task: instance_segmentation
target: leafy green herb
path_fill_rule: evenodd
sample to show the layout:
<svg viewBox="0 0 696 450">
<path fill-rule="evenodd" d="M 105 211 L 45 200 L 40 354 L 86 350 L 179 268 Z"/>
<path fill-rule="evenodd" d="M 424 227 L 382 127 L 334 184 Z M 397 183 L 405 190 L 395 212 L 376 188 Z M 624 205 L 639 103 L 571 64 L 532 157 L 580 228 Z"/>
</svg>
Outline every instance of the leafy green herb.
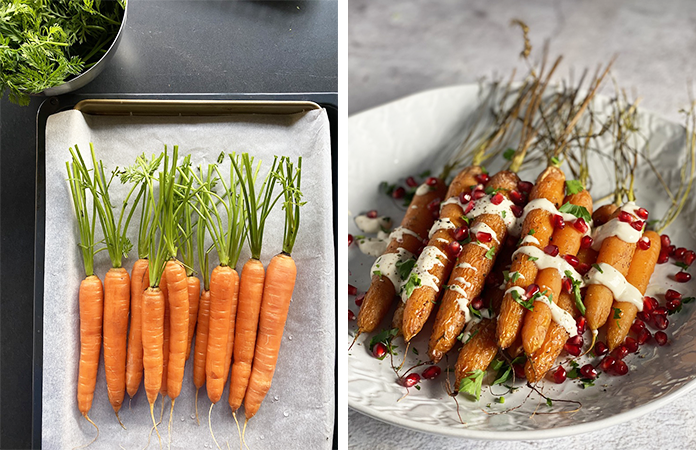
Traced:
<svg viewBox="0 0 696 450">
<path fill-rule="evenodd" d="M 501 213 L 502 218 L 506 218 L 506 216 L 507 212 L 504 210 L 502 210 Z"/>
<path fill-rule="evenodd" d="M 686 271 L 688 270 L 690 266 L 687 264 L 683 262 L 675 262 L 674 264 L 679 267 L 684 271 Z"/>
<path fill-rule="evenodd" d="M 419 176 L 421 178 L 425 178 L 430 176 L 431 174 L 431 170 L 428 169 L 420 173 Z"/>
<path fill-rule="evenodd" d="M 383 343 L 387 348 L 388 352 L 393 352 L 393 348 L 391 344 L 392 339 L 397 335 L 399 330 L 396 328 L 391 329 L 387 329 L 383 330 L 372 338 L 369 344 L 369 350 L 372 351 L 374 346 L 378 343 Z"/>
<path fill-rule="evenodd" d="M 512 273 L 510 277 L 510 281 L 515 282 L 518 280 L 521 274 L 517 271 L 516 271 Z"/>
<path fill-rule="evenodd" d="M 513 148 L 509 148 L 505 150 L 503 154 L 503 158 L 509 161 L 511 161 L 515 151 Z"/>
<path fill-rule="evenodd" d="M 504 404 L 505 402 L 505 398 L 506 397 L 502 396 L 498 398 L 497 399 L 496 401 L 501 404 Z"/>
<path fill-rule="evenodd" d="M 613 307 L 614 314 L 613 315 L 613 319 L 620 319 L 622 316 L 622 310 L 619 308 Z"/>
<path fill-rule="evenodd" d="M 416 388 L 414 389 L 421 390 L 421 386 L 417 384 L 418 385 L 413 386 Z"/>
<path fill-rule="evenodd" d="M 576 306 L 581 315 L 585 316 L 586 308 L 583 302 L 580 290 L 582 282 L 583 281 L 574 279 L 572 275 L 573 275 L 571 271 L 567 270 L 563 272 L 567 278 L 571 281 L 572 285 L 572 291 L 574 295 L 575 299 Z"/>
<path fill-rule="evenodd" d="M 374 270 L 372 273 L 372 274 L 377 276 L 380 277 L 382 276 L 382 274 L 380 270 Z"/>
<path fill-rule="evenodd" d="M 547 398 L 546 402 L 547 406 L 552 407 L 553 405 L 553 403 L 551 399 L 549 398 Z"/>
<path fill-rule="evenodd" d="M 396 184 L 390 184 L 386 181 L 382 181 L 379 185 L 379 190 L 385 194 L 391 196 L 394 191 L 396 188 Z"/>
<path fill-rule="evenodd" d="M 535 229 L 530 229 L 528 233 L 529 236 L 530 234 L 530 236 L 535 234 Z"/>
<path fill-rule="evenodd" d="M 522 355 L 512 360 L 510 364 L 504 360 L 497 359 L 491 364 L 491 368 L 496 371 L 496 378 L 491 385 L 501 384 L 502 385 L 512 378 L 512 365 L 518 364 L 522 364 L 526 361 L 526 357 Z"/>
<path fill-rule="evenodd" d="M 576 217 L 581 218 L 588 223 L 591 221 L 591 217 L 587 209 L 583 207 L 578 205 L 574 205 L 570 203 L 565 203 L 559 208 L 559 212 L 566 213 L 570 214 Z"/>
<path fill-rule="evenodd" d="M 466 224 L 470 224 L 470 221 L 471 219 L 465 215 L 462 215 L 461 218 Z"/>
<path fill-rule="evenodd" d="M 596 263 L 593 263 L 592 266 L 594 268 L 599 272 L 602 273 L 604 273 L 600 265 Z"/>
<path fill-rule="evenodd" d="M 519 293 L 517 289 L 515 289 L 511 291 L 511 295 L 513 299 L 514 300 L 522 306 L 527 309 L 531 311 L 533 311 L 534 306 L 534 300 L 532 299 L 527 300 Z"/>
<path fill-rule="evenodd" d="M 486 174 L 490 174 L 489 173 L 486 168 L 482 165 L 481 164 L 480 168 L 482 172 L 482 173 Z"/>
<path fill-rule="evenodd" d="M 471 341 L 472 338 L 478 334 L 479 330 L 478 329 L 471 333 L 470 334 L 467 339 L 462 343 L 466 344 L 470 341 Z M 463 338 L 464 332 L 463 334 L 462 332 L 462 340 Z"/>
<path fill-rule="evenodd" d="M 584 187 L 582 183 L 578 180 L 566 180 L 566 192 L 569 196 L 570 195 L 576 194 L 583 191 Z"/>
<path fill-rule="evenodd" d="M 528 261 L 533 262 L 537 261 L 538 259 L 538 257 L 528 256 Z"/>
<path fill-rule="evenodd" d="M 411 273 L 407 282 L 402 288 L 403 292 L 405 292 L 407 297 L 410 297 L 414 290 L 421 285 L 421 280 L 415 272 L 411 272 Z"/>
<path fill-rule="evenodd" d="M 496 247 L 492 247 L 485 253 L 485 257 L 490 260 L 492 260 L 494 256 L 496 249 Z"/>
<path fill-rule="evenodd" d="M 419 355 L 419 352 L 415 346 L 414 348 L 413 346 L 412 351 L 415 355 Z"/>
<path fill-rule="evenodd" d="M 494 188 L 491 186 L 489 186 L 485 188 L 484 192 L 488 195 L 494 195 L 500 191 L 504 191 L 506 189 L 500 188 Z"/>
<path fill-rule="evenodd" d="M 396 263 L 397 272 L 402 280 L 408 278 L 416 262 L 416 260 L 412 258 L 404 261 L 400 261 Z"/>
<path fill-rule="evenodd" d="M 461 381 L 458 391 L 461 392 L 466 393 L 474 397 L 478 401 L 480 398 L 482 383 L 485 372 L 479 369 L 473 371 L 466 377 Z"/>
<path fill-rule="evenodd" d="M 508 270 L 504 270 L 503 273 L 504 282 L 508 282 L 510 278 L 510 274 Z"/>
<path fill-rule="evenodd" d="M 473 308 L 471 304 L 469 304 L 468 307 L 469 310 L 471 315 L 480 319 L 482 318 L 480 311 L 477 310 Z"/>
</svg>

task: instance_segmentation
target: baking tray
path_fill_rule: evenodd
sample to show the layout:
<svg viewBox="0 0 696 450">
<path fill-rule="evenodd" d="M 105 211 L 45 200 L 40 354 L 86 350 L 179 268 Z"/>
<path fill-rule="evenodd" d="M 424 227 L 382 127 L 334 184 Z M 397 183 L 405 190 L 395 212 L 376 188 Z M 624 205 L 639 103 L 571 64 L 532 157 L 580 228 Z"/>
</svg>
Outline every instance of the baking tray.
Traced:
<svg viewBox="0 0 696 450">
<path fill-rule="evenodd" d="M 334 265 L 337 261 L 337 191 L 336 187 L 337 173 L 337 122 L 338 116 L 337 93 L 298 93 L 294 94 L 147 94 L 89 95 L 79 94 L 50 98 L 43 102 L 37 113 L 36 160 L 37 164 L 36 181 L 34 293 L 34 321 L 32 387 L 32 448 L 41 448 L 42 429 L 43 328 L 45 213 L 45 161 L 46 125 L 49 115 L 73 109 L 89 114 L 116 115 L 139 115 L 214 116 L 257 113 L 270 114 L 290 114 L 322 107 L 326 109 L 330 125 L 331 148 L 334 252 Z M 333 448 L 337 448 L 336 408 L 335 412 Z M 337 382 L 336 363 L 333 376 Z M 337 391 L 335 391 L 335 404 L 337 409 Z M 336 283 L 335 298 L 338 289 Z"/>
</svg>

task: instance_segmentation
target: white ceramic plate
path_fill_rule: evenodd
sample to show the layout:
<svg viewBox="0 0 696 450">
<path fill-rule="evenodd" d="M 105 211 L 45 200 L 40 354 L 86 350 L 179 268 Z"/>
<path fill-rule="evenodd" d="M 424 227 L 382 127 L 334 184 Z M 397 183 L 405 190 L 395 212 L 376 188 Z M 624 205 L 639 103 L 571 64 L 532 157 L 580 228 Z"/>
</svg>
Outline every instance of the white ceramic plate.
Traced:
<svg viewBox="0 0 696 450">
<path fill-rule="evenodd" d="M 569 380 L 559 385 L 545 379 L 538 387 L 550 398 L 579 401 L 584 406 L 574 414 L 533 414 L 574 409 L 576 405 L 565 405 L 557 401 L 551 409 L 540 396 L 534 393 L 525 401 L 529 390 L 522 381 L 516 384 L 520 389 L 513 394 L 505 394 L 505 405 L 494 402 L 506 390 L 498 385 L 492 390 L 487 387 L 492 378 L 485 378 L 481 401 L 473 402 L 459 395 L 459 413 L 465 424 L 460 422 L 454 400 L 447 396 L 444 385 L 446 371 L 434 381 L 421 381 L 419 390 L 412 388 L 408 391 L 397 383 L 388 358 L 382 361 L 373 358 L 367 348 L 374 333 L 360 336 L 349 352 L 348 395 L 350 407 L 377 419 L 411 429 L 454 436 L 488 439 L 530 439 L 549 438 L 590 431 L 618 424 L 658 408 L 696 386 L 696 326 L 694 320 L 695 302 L 684 306 L 681 313 L 669 317 L 669 345 L 660 348 L 653 341 L 625 359 L 631 371 L 623 377 L 601 374 L 594 387 L 583 389 L 578 382 Z M 409 175 L 416 175 L 429 168 L 439 172 L 446 154 L 459 145 L 464 134 L 466 118 L 475 110 L 479 96 L 477 85 L 464 85 L 423 92 L 351 117 L 349 121 L 349 233 L 361 234 L 353 220 L 356 215 L 371 209 L 392 217 L 397 226 L 405 209 L 378 190 L 380 181 L 396 182 Z M 684 127 L 642 112 L 639 123 L 642 129 L 651 131 L 650 149 L 664 178 L 670 183 L 676 183 L 683 159 Z M 656 186 L 655 176 L 645 167 L 638 170 L 636 192 L 638 203 L 650 210 L 654 217 L 660 216 L 666 207 Z M 677 246 L 696 247 L 696 226 L 691 219 L 696 211 L 696 201 L 690 199 L 681 217 L 666 230 Z M 696 292 L 695 281 L 680 285 L 669 278 L 680 269 L 670 263 L 658 266 L 649 289 L 664 305 L 664 292 L 672 286 L 688 297 Z M 369 271 L 374 258 L 362 254 L 355 245 L 349 249 L 349 282 L 364 293 L 369 286 Z M 590 162 L 595 181 L 591 191 L 595 199 L 610 192 L 610 167 L 598 160 Z M 404 367 L 411 367 L 421 360 L 426 360 L 428 325 L 412 343 Z M 534 180 L 541 167 L 523 169 L 521 179 Z M 396 363 L 403 358 L 404 341 L 398 338 Z M 356 325 L 350 322 L 346 349 L 353 339 Z M 607 98 L 597 100 L 596 109 L 605 109 Z M 354 297 L 349 297 L 349 307 L 357 314 Z M 452 351 L 448 358 L 452 368 L 457 355 Z M 520 408 L 501 414 L 487 414 L 504 411 L 521 404 Z M 389 327 L 390 314 L 380 328 Z M 449 362 L 444 359 L 439 365 L 445 370 Z M 488 171 L 495 172 L 497 165 L 491 164 Z"/>
</svg>

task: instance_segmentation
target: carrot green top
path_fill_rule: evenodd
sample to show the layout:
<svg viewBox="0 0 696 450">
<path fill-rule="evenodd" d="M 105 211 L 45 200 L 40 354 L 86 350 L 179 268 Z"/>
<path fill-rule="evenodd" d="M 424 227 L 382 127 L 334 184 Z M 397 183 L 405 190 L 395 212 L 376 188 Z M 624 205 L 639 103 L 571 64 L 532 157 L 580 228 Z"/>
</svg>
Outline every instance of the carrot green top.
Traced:
<svg viewBox="0 0 696 450">
<path fill-rule="evenodd" d="M 283 245 L 282 252 L 291 255 L 299 228 L 300 218 L 300 207 L 307 202 L 301 202 L 302 194 L 300 190 L 302 158 L 298 157 L 297 169 L 294 171 L 294 165 L 288 157 L 282 157 L 278 172 L 278 176 L 283 186 L 283 193 L 284 197 L 283 208 L 285 211 L 285 221 Z M 283 164 L 286 168 L 283 172 Z"/>
<path fill-rule="evenodd" d="M 84 173 L 79 167 L 80 161 L 73 156 L 72 162 L 66 162 L 68 177 L 80 235 L 80 241 L 79 246 L 81 250 L 83 259 L 86 277 L 94 275 L 94 250 L 95 244 L 94 240 L 95 216 L 96 213 L 93 207 L 90 220 L 90 209 L 87 203 L 87 184 L 84 179 Z"/>
</svg>

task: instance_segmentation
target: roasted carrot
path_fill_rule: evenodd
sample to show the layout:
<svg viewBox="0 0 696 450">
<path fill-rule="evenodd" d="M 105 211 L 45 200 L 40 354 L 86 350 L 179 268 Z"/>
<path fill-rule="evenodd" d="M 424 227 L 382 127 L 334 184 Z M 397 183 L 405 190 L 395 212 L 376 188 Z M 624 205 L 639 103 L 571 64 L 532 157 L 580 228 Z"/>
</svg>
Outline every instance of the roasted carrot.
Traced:
<svg viewBox="0 0 696 450">
<path fill-rule="evenodd" d="M 479 209 L 483 212 L 473 219 L 470 230 L 473 240 L 463 246 L 447 283 L 449 287 L 444 293 L 436 317 L 429 343 L 428 353 L 431 360 L 436 363 L 453 347 L 457 337 L 462 331 L 466 323 L 471 319 L 470 302 L 482 292 L 485 280 L 494 264 L 497 256 L 507 239 L 509 223 L 514 223 L 514 215 L 507 204 L 505 218 L 496 209 L 503 201 L 510 202 L 507 198 L 508 192 L 515 189 L 519 180 L 516 174 L 503 170 L 492 177 L 486 187 L 496 192 L 478 200 L 478 205 L 471 211 L 472 215 Z"/>
<path fill-rule="evenodd" d="M 408 207 L 399 227 L 403 232 L 391 239 L 381 259 L 392 259 L 396 256 L 398 262 L 402 263 L 410 258 L 421 246 L 435 220 L 432 213 L 428 209 L 428 205 L 443 198 L 447 188 L 443 180 L 434 177 L 429 179 L 430 184 L 424 183 L 416 192 Z M 371 272 L 371 284 L 365 296 L 357 317 L 358 334 L 375 330 L 382 321 L 391 307 L 398 288 L 389 277 L 379 271 L 378 273 Z M 399 277 L 398 272 L 394 269 L 394 279 Z M 401 282 L 400 277 L 397 282 Z M 379 264 L 376 260 L 375 265 Z M 396 261 L 392 265 L 396 265 Z"/>
<path fill-rule="evenodd" d="M 285 218 L 285 225 L 282 252 L 272 258 L 267 270 L 264 286 L 259 321 L 258 339 L 254 354 L 252 370 L 244 399 L 245 416 L 247 420 L 255 415 L 270 387 L 275 369 L 291 298 L 294 288 L 297 271 L 295 263 L 291 255 L 299 229 L 301 200 L 301 175 L 302 159 L 298 158 L 297 169 L 288 158 L 283 158 L 278 174 L 283 186 Z"/>
<path fill-rule="evenodd" d="M 515 341 L 523 323 L 525 308 L 515 301 L 510 290 L 516 288 L 526 289 L 536 278 L 538 271 L 536 264 L 525 253 L 517 253 L 513 259 L 510 272 L 516 272 L 521 275 L 515 279 L 511 278 L 506 285 L 506 292 L 510 291 L 505 295 L 497 321 L 497 330 L 498 344 L 500 348 L 506 349 Z M 549 201 L 555 208 L 559 207 L 564 195 L 565 181 L 565 176 L 561 170 L 554 166 L 548 166 L 538 177 L 529 197 L 530 201 Z M 523 222 L 521 235 L 524 239 L 529 235 L 534 239 L 522 245 L 531 245 L 543 249 L 548 243 L 553 232 L 553 226 L 551 220 L 552 214 L 543 208 L 529 210 Z"/>
<path fill-rule="evenodd" d="M 466 227 L 464 212 L 465 205 L 460 202 L 460 195 L 471 192 L 471 187 L 477 184 L 476 176 L 482 174 L 481 166 L 470 166 L 461 171 L 454 179 L 450 186 L 440 211 L 439 219 L 429 233 L 430 238 L 426 248 L 431 248 L 421 254 L 415 266 L 415 273 L 426 272 L 433 285 L 425 283 L 415 287 L 410 294 L 406 291 L 401 295 L 403 305 L 399 311 L 404 315 L 399 327 L 403 333 L 404 339 L 408 342 L 420 331 L 430 315 L 440 295 L 440 290 L 448 278 L 454 266 L 456 258 L 449 254 L 448 247 L 455 239 L 453 231 L 461 227 Z M 430 249 L 437 249 L 439 255 L 444 255 L 444 258 L 437 258 L 435 263 L 429 264 Z"/>
<path fill-rule="evenodd" d="M 638 300 L 642 302 L 642 296 L 644 295 L 658 259 L 661 249 L 661 240 L 659 235 L 653 231 L 646 231 L 643 236 L 642 240 L 649 242 L 649 247 L 643 250 L 640 245 L 637 246 L 626 277 L 626 281 L 636 288 L 641 296 Z M 613 311 L 618 312 L 619 318 L 616 320 L 609 320 L 607 326 L 607 345 L 610 351 L 622 343 L 626 337 L 639 309 L 633 303 L 618 301 L 615 300 L 612 306 Z"/>
<path fill-rule="evenodd" d="M 495 320 L 485 319 L 472 328 L 470 333 L 470 337 L 460 351 L 458 357 L 455 367 L 456 382 L 455 386 L 460 386 L 462 379 L 475 370 L 486 370 L 497 353 L 496 324 Z"/>
</svg>

